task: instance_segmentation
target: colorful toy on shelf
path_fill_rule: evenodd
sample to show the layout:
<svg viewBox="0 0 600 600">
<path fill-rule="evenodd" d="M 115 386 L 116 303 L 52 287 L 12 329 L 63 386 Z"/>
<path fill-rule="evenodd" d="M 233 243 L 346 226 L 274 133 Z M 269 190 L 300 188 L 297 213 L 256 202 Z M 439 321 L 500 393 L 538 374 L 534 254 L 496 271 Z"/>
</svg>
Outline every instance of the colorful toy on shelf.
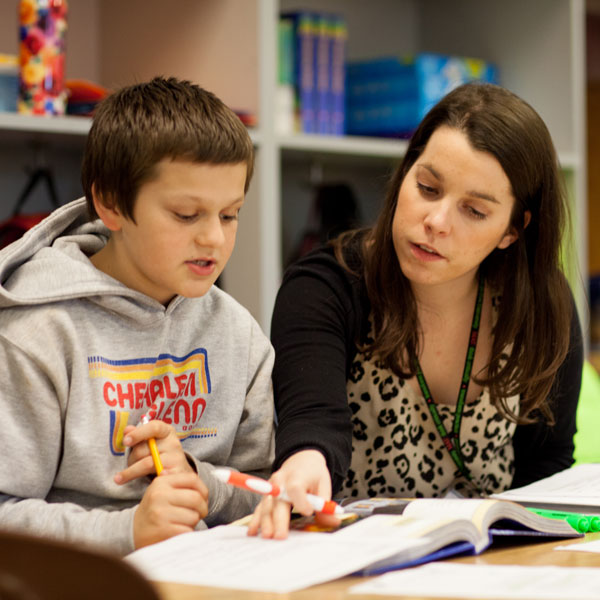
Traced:
<svg viewBox="0 0 600 600">
<path fill-rule="evenodd" d="M 18 109 L 20 113 L 39 115 L 61 115 L 65 113 L 67 97 L 64 81 L 65 41 L 67 26 L 67 0 L 20 0 L 19 7 L 20 40 L 19 51 L 20 71 Z"/>
</svg>

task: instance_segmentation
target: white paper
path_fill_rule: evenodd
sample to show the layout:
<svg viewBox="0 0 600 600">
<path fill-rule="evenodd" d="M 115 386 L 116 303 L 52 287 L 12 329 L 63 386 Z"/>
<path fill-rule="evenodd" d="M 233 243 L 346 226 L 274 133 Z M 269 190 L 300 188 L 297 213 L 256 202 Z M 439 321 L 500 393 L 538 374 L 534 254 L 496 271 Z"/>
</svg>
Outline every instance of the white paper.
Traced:
<svg viewBox="0 0 600 600">
<path fill-rule="evenodd" d="M 600 540 L 595 540 L 597 541 L 582 542 L 575 544 L 557 546 L 553 549 L 555 550 L 584 551 L 585 552 L 600 553 Z"/>
<path fill-rule="evenodd" d="M 567 504 L 596 507 L 600 508 L 600 463 L 583 464 L 564 470 L 549 477 L 519 488 L 492 495 L 491 497 L 520 502 L 540 502 L 554 504 Z"/>
<path fill-rule="evenodd" d="M 387 573 L 350 588 L 349 593 L 414 596 L 427 597 L 492 599 L 545 600 L 600 600 L 600 569 L 581 567 L 555 567 L 497 566 L 441 563 L 433 563 L 420 567 Z"/>
<path fill-rule="evenodd" d="M 345 535 L 337 538 L 335 533 L 322 533 L 290 531 L 287 540 L 273 540 L 247 536 L 245 527 L 233 526 L 222 526 L 207 530 L 179 535 L 157 544 L 140 549 L 127 556 L 127 560 L 139 569 L 151 580 L 167 581 L 197 585 L 271 592 L 289 592 L 344 576 L 403 549 L 421 545 L 423 540 L 407 539 L 400 535 L 371 539 L 352 535 L 350 526 L 341 530 Z"/>
</svg>

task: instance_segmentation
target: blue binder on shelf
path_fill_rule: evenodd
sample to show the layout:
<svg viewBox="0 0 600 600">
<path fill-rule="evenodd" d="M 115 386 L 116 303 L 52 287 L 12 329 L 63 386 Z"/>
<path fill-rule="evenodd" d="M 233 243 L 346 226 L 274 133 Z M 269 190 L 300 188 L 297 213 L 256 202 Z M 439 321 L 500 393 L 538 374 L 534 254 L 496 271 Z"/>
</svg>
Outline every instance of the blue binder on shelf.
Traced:
<svg viewBox="0 0 600 600">
<path fill-rule="evenodd" d="M 291 20 L 294 38 L 294 73 L 296 130 L 302 133 L 317 133 L 315 74 L 315 65 L 317 30 L 313 14 L 309 12 L 298 11 L 282 13 L 281 18 Z"/>
</svg>

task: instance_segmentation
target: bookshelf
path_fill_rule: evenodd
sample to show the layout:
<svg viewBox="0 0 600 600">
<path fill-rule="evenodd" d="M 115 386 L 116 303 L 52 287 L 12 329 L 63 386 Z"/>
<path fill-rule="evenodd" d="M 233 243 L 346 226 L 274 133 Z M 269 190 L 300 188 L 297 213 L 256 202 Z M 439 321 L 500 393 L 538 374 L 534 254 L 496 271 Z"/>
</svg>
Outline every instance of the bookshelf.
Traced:
<svg viewBox="0 0 600 600">
<path fill-rule="evenodd" d="M 502 83 L 529 101 L 545 119 L 555 141 L 571 196 L 577 258 L 582 284 L 576 291 L 582 318 L 587 323 L 584 281 L 587 277 L 585 119 L 584 0 L 452 0 L 299 0 L 172 0 L 168 3 L 151 0 L 74 0 L 70 5 L 66 77 L 90 79 L 111 88 L 163 74 L 189 78 L 214 91 L 233 108 L 257 112 L 259 125 L 250 132 L 257 149 L 256 173 L 243 212 L 236 250 L 224 274 L 224 287 L 252 312 L 267 331 L 286 253 L 298 237 L 307 218 L 315 183 L 348 180 L 356 190 L 368 220 L 376 215 L 387 175 L 404 153 L 406 142 L 388 139 L 276 134 L 273 116 L 277 71 L 277 21 L 280 10 L 303 8 L 341 13 L 348 26 L 347 56 L 351 59 L 424 51 L 482 57 L 499 65 Z M 0 113 L 0 176 L 5 192 L 0 214 L 3 219 L 24 182 L 24 168 L 35 159 L 31 148 L 44 148 L 44 159 L 57 167 L 60 195 L 65 202 L 80 195 L 79 161 L 90 120 L 78 118 L 39 119 Z M 0 5 L 0 52 L 16 52 L 16 2 Z"/>
<path fill-rule="evenodd" d="M 259 28 L 262 37 L 259 59 L 264 70 L 259 96 L 261 101 L 274 95 L 276 70 L 271 61 L 276 52 L 273 34 L 279 10 L 300 8 L 343 13 L 348 27 L 347 55 L 349 59 L 371 58 L 383 55 L 415 52 L 423 50 L 484 58 L 498 64 L 502 83 L 529 101 L 546 121 L 556 145 L 570 196 L 574 229 L 573 242 L 579 273 L 572 267 L 572 278 L 584 327 L 587 323 L 586 294 L 587 264 L 587 210 L 585 132 L 585 68 L 584 51 L 585 3 L 581 0 L 534 0 L 523 3 L 517 0 L 499 2 L 474 0 L 456 0 L 450 3 L 443 0 L 380 0 L 368 3 L 357 0 L 272 0 L 263 2 Z M 271 249 L 262 248 L 268 254 L 274 250 L 281 259 L 283 249 L 292 245 L 309 211 L 312 183 L 339 179 L 346 163 L 347 177 L 354 182 L 361 177 L 377 182 L 366 204 L 377 204 L 381 200 L 375 194 L 383 188 L 383 179 L 404 152 L 405 142 L 344 137 L 339 139 L 300 135 L 279 137 L 273 130 L 272 120 L 267 112 L 261 114 L 260 124 L 264 135 L 260 152 L 269 151 L 274 170 L 267 210 L 275 209 L 283 226 L 276 230 Z M 267 306 L 271 305 L 273 297 L 264 296 L 260 300 Z M 262 323 L 267 325 L 269 309 Z M 271 33 L 265 33 L 260 27 L 267 27 Z"/>
</svg>

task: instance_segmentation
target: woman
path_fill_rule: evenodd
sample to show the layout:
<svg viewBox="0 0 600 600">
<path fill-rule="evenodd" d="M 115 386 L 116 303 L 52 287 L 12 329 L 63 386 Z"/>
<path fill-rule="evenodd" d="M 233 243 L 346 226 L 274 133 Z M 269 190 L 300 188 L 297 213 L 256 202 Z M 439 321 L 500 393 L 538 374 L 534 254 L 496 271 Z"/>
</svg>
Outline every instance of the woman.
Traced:
<svg viewBox="0 0 600 600">
<path fill-rule="evenodd" d="M 555 150 L 545 124 L 530 106 L 508 90 L 488 84 L 467 84 L 452 91 L 429 112 L 412 137 L 406 155 L 392 179 L 382 213 L 373 228 L 344 234 L 329 246 L 300 260 L 287 271 L 274 310 L 271 336 L 277 355 L 273 374 L 278 418 L 276 468 L 271 480 L 285 487 L 298 512 L 311 514 L 306 491 L 330 498 L 332 490 L 339 496 L 444 496 L 455 491 L 468 496 L 489 494 L 537 480 L 571 465 L 582 364 L 581 331 L 569 286 L 560 268 L 561 241 L 568 215 Z M 255 513 L 248 533 L 284 538 L 289 524 L 289 504 L 265 499 Z"/>
</svg>

